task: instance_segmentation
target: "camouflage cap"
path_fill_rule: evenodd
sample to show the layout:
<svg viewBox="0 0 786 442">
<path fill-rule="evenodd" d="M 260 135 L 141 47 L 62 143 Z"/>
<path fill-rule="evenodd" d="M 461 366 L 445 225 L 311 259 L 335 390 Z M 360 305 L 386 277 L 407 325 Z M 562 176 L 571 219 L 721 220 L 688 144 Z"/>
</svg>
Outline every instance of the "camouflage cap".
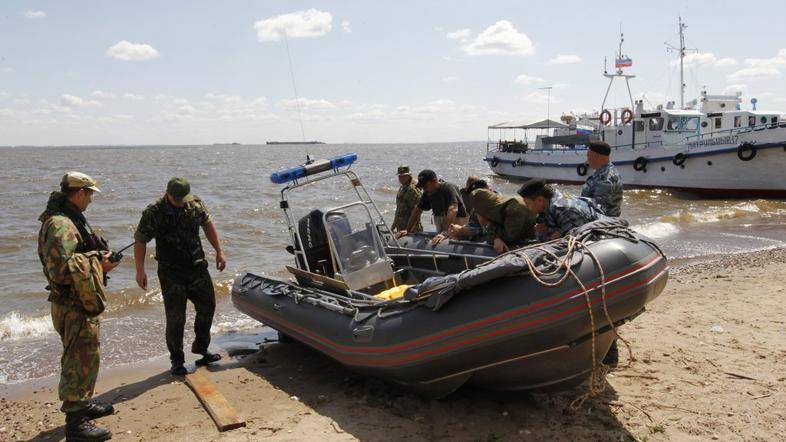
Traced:
<svg viewBox="0 0 786 442">
<path fill-rule="evenodd" d="M 72 188 L 78 188 L 80 189 L 85 188 L 90 189 L 96 192 L 100 192 L 100 190 L 97 186 L 97 182 L 90 176 L 80 172 L 74 171 L 66 173 L 61 180 L 61 186 Z"/>
<path fill-rule="evenodd" d="M 193 200 L 193 196 L 190 192 L 190 185 L 187 179 L 182 177 L 174 177 L 168 181 L 166 192 L 178 203 L 184 203 Z"/>
<path fill-rule="evenodd" d="M 401 176 L 403 175 L 407 175 L 412 176 L 412 173 L 409 166 L 405 165 L 402 165 L 398 167 L 397 171 L 397 175 Z"/>
</svg>

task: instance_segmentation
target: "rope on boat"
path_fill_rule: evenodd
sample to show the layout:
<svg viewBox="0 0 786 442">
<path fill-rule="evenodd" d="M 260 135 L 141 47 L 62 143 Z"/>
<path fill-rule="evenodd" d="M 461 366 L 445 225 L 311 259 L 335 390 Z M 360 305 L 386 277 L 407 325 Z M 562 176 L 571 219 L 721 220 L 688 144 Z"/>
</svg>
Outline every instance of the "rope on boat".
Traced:
<svg viewBox="0 0 786 442">
<path fill-rule="evenodd" d="M 575 399 L 570 404 L 571 408 L 576 409 L 587 399 L 598 395 L 606 389 L 606 375 L 611 371 L 609 367 L 598 361 L 596 343 L 596 330 L 590 291 L 573 270 L 571 264 L 573 260 L 574 253 L 586 253 L 592 260 L 600 275 L 601 298 L 604 315 L 615 337 L 626 345 L 629 357 L 625 368 L 629 367 L 633 359 L 632 349 L 630 343 L 620 336 L 610 316 L 606 300 L 606 276 L 599 259 L 584 241 L 594 231 L 590 230 L 582 233 L 577 236 L 569 235 L 565 237 L 522 249 L 513 250 L 500 256 L 511 254 L 518 256 L 525 261 L 532 277 L 541 285 L 547 287 L 556 287 L 562 284 L 568 277 L 572 277 L 580 287 L 585 300 L 590 321 L 591 331 L 591 364 L 592 370 L 590 375 L 589 390 Z M 537 249 L 554 260 L 551 271 L 541 270 L 524 250 Z M 612 226 L 598 226 L 599 230 L 611 235 L 636 241 L 639 240 L 628 231 L 619 229 L 607 228 Z M 551 249 L 543 246 L 552 245 L 558 243 L 567 242 L 565 254 L 561 257 L 557 256 Z M 556 275 L 563 267 L 565 272 L 554 282 L 548 282 L 544 278 Z"/>
</svg>

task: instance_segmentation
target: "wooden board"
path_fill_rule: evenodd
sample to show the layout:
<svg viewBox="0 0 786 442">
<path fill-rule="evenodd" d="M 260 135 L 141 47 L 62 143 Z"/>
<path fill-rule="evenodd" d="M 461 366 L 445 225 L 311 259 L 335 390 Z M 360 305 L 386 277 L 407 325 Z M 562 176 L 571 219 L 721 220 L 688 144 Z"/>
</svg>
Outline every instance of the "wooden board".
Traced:
<svg viewBox="0 0 786 442">
<path fill-rule="evenodd" d="M 245 421 L 238 416 L 235 410 L 227 401 L 216 385 L 211 381 L 200 370 L 185 376 L 187 385 L 192 389 L 204 407 L 208 412 L 221 432 L 237 428 L 246 426 Z"/>
</svg>

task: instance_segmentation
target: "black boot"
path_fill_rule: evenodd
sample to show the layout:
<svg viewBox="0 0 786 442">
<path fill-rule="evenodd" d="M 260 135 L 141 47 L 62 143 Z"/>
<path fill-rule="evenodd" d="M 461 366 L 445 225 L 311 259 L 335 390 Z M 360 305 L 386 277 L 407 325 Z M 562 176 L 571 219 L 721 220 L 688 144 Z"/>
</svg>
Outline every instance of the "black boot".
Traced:
<svg viewBox="0 0 786 442">
<path fill-rule="evenodd" d="M 112 404 L 105 404 L 97 402 L 91 402 L 85 410 L 85 416 L 90 420 L 91 420 L 106 416 L 113 414 L 114 410 Z"/>
<path fill-rule="evenodd" d="M 215 353 L 211 353 L 207 352 L 202 354 L 203 356 L 202 358 L 195 361 L 195 366 L 204 366 L 214 362 L 216 362 L 222 359 L 221 355 Z"/>
<path fill-rule="evenodd" d="M 66 441 L 84 442 L 103 441 L 111 439 L 112 435 L 110 431 L 96 426 L 89 419 L 86 414 L 87 408 L 76 412 L 66 413 L 66 424 L 65 431 Z"/>
</svg>

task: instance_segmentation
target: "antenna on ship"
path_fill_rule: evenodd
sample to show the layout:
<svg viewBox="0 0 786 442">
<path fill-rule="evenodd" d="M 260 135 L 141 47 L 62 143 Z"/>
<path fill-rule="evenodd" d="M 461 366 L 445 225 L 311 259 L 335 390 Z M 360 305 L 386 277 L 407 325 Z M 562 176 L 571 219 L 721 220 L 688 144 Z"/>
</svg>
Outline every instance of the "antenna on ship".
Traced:
<svg viewBox="0 0 786 442">
<path fill-rule="evenodd" d="M 681 20 L 681 16 L 678 16 L 679 32 L 680 43 L 679 48 L 675 47 L 667 42 L 663 43 L 667 46 L 667 52 L 679 52 L 680 60 L 680 109 L 684 109 L 684 94 L 686 85 L 684 81 L 684 60 L 686 51 L 694 52 L 698 52 L 698 49 L 693 48 L 688 50 L 685 46 L 685 40 L 684 31 L 688 26 Z"/>
<path fill-rule="evenodd" d="M 622 48 L 624 40 L 624 36 L 620 28 L 620 40 L 617 53 L 615 59 L 615 72 L 611 74 L 607 73 L 605 61 L 604 59 L 604 76 L 609 79 L 609 84 L 600 109 L 605 109 L 605 104 L 609 94 L 610 90 L 615 78 L 619 77 L 625 79 L 628 93 L 631 104 L 631 109 L 635 109 L 635 107 L 630 88 L 629 81 L 631 78 L 635 78 L 635 75 L 630 74 L 626 74 L 623 72 L 623 68 L 632 67 L 632 59 L 623 53 Z"/>
</svg>

